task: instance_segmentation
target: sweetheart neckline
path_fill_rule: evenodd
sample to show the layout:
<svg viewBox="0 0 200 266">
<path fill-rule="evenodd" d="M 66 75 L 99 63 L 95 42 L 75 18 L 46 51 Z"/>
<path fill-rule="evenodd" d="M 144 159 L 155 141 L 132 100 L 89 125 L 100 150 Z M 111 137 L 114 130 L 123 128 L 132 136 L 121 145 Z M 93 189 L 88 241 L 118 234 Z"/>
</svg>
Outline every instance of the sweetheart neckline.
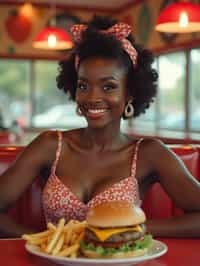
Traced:
<svg viewBox="0 0 200 266">
<path fill-rule="evenodd" d="M 54 173 L 53 174 L 52 172 L 51 177 L 54 176 L 59 182 L 63 186 L 83 205 L 87 207 L 90 203 L 91 202 L 100 195 L 111 189 L 111 188 L 117 184 L 120 184 L 123 180 L 123 182 L 128 179 L 130 178 L 134 178 L 131 175 L 127 177 L 120 180 L 121 181 L 116 182 L 109 187 L 110 188 L 105 189 L 102 191 L 98 193 L 86 203 L 81 200 L 68 186 L 64 184 L 62 180 Z M 137 183 L 137 180 L 136 181 Z"/>
</svg>

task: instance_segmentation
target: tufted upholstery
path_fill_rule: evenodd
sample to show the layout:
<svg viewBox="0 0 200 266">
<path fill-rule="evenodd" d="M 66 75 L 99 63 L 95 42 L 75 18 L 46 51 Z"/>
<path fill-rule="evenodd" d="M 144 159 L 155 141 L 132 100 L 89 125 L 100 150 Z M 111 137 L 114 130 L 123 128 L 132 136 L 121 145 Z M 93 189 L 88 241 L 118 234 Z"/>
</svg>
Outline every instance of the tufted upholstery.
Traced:
<svg viewBox="0 0 200 266">
<path fill-rule="evenodd" d="M 10 215 L 20 223 L 38 229 L 44 229 L 45 223 L 41 203 L 41 194 L 44 183 L 43 178 L 39 176 L 35 178 L 33 183 L 17 201 L 13 207 L 8 211 Z M 160 218 L 169 217 L 173 215 L 179 215 L 183 212 L 176 208 L 171 200 L 158 183 L 155 183 L 148 192 L 143 202 L 142 206 L 148 218 Z M 184 146 L 180 145 L 172 148 L 177 155 L 183 160 L 186 166 L 197 179 L 200 180 L 200 160 L 199 162 L 200 147 Z M 3 145 L 0 149 L 0 174 L 14 161 L 16 157 L 23 149 L 23 147 L 13 147 L 15 146 L 3 147 Z"/>
</svg>

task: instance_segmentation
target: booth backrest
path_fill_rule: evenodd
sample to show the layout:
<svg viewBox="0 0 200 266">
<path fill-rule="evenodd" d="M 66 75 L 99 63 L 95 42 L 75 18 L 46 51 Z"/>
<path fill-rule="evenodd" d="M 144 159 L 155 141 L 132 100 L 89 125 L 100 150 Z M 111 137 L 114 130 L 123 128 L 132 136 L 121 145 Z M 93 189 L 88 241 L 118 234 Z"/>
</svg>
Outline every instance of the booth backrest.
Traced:
<svg viewBox="0 0 200 266">
<path fill-rule="evenodd" d="M 13 207 L 8 211 L 9 215 L 13 217 L 18 222 L 28 226 L 39 230 L 45 228 L 45 222 L 41 202 L 41 195 L 43 187 L 45 183 L 42 177 L 38 175 L 35 179 L 33 183 L 17 201 Z M 175 206 L 172 201 L 165 192 L 162 188 L 159 183 L 155 183 L 148 192 L 143 201 L 142 207 L 144 210 L 148 218 L 164 218 L 170 217 L 173 215 L 179 215 L 183 212 Z M 200 180 L 200 147 L 184 146 L 177 146 L 171 148 L 183 161 L 193 176 Z M 16 158 L 23 150 L 23 147 L 6 147 L 0 146 L 0 173 L 2 173 Z"/>
<path fill-rule="evenodd" d="M 17 138 L 16 139 L 16 134 L 15 134 L 12 132 L 4 131 L 0 131 L 0 145 L 10 145 L 16 142 Z"/>
<path fill-rule="evenodd" d="M 147 193 L 143 202 L 142 206 L 148 218 L 167 218 L 173 216 L 182 215 L 183 211 L 176 207 L 172 201 L 160 185 L 159 183 L 155 183 Z M 184 163 L 193 176 L 199 180 L 200 178 L 200 150 L 198 147 L 186 146 L 178 146 L 171 148 L 178 156 Z"/>
<path fill-rule="evenodd" d="M 45 228 L 45 221 L 42 208 L 41 199 L 41 195 L 44 184 L 44 180 L 41 176 L 37 176 L 31 186 L 24 192 L 14 205 L 14 206 L 9 209 L 8 212 L 11 217 L 21 224 L 23 224 L 31 228 L 35 228 L 36 230 L 40 230 Z M 0 146 L 0 174 L 6 170 L 16 159 L 19 154 L 23 151 L 24 147 L 15 146 L 17 147 L 11 146 Z"/>
</svg>

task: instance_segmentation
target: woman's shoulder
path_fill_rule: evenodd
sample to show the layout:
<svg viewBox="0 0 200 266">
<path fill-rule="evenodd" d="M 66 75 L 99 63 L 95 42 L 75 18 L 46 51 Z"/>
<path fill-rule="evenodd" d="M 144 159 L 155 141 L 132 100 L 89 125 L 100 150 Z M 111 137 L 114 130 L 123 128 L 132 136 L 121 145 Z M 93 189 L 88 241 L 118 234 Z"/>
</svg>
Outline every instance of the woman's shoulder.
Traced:
<svg viewBox="0 0 200 266">
<path fill-rule="evenodd" d="M 152 157 L 153 155 L 157 157 L 158 156 L 162 153 L 164 153 L 169 151 L 169 149 L 162 141 L 157 138 L 153 137 L 133 137 L 135 136 L 131 137 L 134 144 L 137 145 L 138 145 L 138 151 L 144 155 Z"/>
<path fill-rule="evenodd" d="M 168 151 L 169 149 L 164 142 L 159 139 L 155 137 L 145 137 L 141 139 L 141 145 L 146 151 L 147 152 L 155 154 L 158 153 Z"/>
<path fill-rule="evenodd" d="M 49 130 L 41 132 L 33 141 L 34 142 L 30 144 L 32 145 L 36 145 L 41 147 L 41 149 L 55 150 L 58 147 L 59 141 L 62 146 L 64 146 L 69 145 L 74 143 L 80 143 L 81 141 L 81 129 L 74 129 L 70 130 Z"/>
<path fill-rule="evenodd" d="M 33 157 L 37 156 L 42 157 L 50 157 L 52 153 L 52 157 L 55 153 L 58 145 L 58 135 L 57 131 L 49 130 L 45 131 L 44 131 L 39 134 L 26 146 L 25 153 L 32 154 Z"/>
<path fill-rule="evenodd" d="M 161 140 L 157 138 L 148 137 L 144 137 L 146 138 L 143 138 L 140 144 L 141 145 L 139 151 L 140 149 L 141 156 L 147 159 L 151 164 L 155 166 L 162 163 L 165 164 L 168 162 L 169 163 L 173 158 L 173 161 L 176 157 L 173 151 Z"/>
<path fill-rule="evenodd" d="M 54 130 L 46 130 L 48 131 L 44 131 L 39 134 L 38 135 L 33 141 L 31 144 L 35 144 L 42 145 L 44 148 L 44 146 L 51 147 L 52 145 L 54 146 L 58 141 L 58 132 Z"/>
<path fill-rule="evenodd" d="M 55 158 L 55 156 L 58 144 L 58 140 L 57 133 L 52 131 L 44 131 L 34 138 L 23 150 L 20 154 L 18 158 L 18 164 L 15 165 L 31 165 L 32 169 L 32 171 L 36 171 L 33 168 L 35 165 L 35 169 L 39 170 L 38 169 L 46 165 L 50 165 L 53 161 Z"/>
<path fill-rule="evenodd" d="M 65 130 L 67 131 L 61 130 L 47 130 L 42 132 L 38 135 L 34 141 L 41 142 L 46 145 L 54 145 L 56 142 L 57 144 L 59 140 L 61 141 L 64 139 L 69 139 L 67 140 L 73 139 L 77 139 L 80 134 L 80 129 L 74 129 L 70 130 Z"/>
<path fill-rule="evenodd" d="M 155 137 L 147 136 L 143 136 L 139 137 L 141 136 L 128 135 L 128 137 L 133 143 L 137 143 L 144 147 L 150 148 L 161 147 L 165 147 L 165 145 L 162 141 Z"/>
</svg>

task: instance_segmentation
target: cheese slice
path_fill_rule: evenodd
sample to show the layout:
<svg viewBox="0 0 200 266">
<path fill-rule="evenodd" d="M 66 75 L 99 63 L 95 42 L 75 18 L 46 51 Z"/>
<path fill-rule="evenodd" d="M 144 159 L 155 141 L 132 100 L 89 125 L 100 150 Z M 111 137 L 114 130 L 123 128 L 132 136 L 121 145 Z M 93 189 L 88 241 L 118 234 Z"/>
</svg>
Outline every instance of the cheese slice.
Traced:
<svg viewBox="0 0 200 266">
<path fill-rule="evenodd" d="M 104 241 L 112 235 L 118 233 L 126 232 L 127 231 L 131 231 L 142 232 L 142 230 L 141 226 L 137 225 L 138 226 L 130 227 L 116 228 L 102 229 L 96 228 L 89 226 L 87 227 L 93 232 L 94 232 L 97 237 L 102 241 Z"/>
</svg>

